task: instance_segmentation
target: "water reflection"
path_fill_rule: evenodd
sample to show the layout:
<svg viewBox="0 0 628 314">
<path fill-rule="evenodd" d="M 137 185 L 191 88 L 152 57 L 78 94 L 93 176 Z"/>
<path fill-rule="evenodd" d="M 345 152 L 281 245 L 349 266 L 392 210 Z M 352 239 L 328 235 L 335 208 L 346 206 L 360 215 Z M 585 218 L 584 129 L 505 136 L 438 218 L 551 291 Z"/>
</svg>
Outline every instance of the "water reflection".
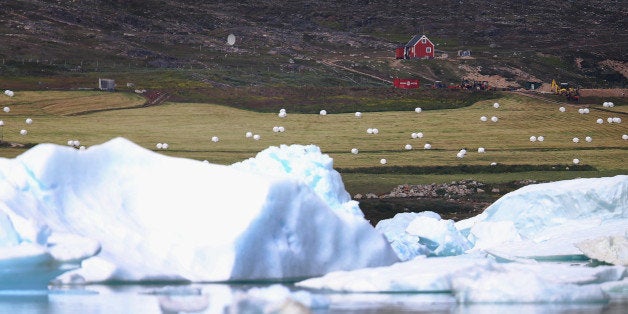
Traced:
<svg viewBox="0 0 628 314">
<path fill-rule="evenodd" d="M 53 313 L 57 314 L 74 313 L 201 313 L 224 314 L 257 313 L 323 314 L 404 313 L 541 313 L 606 313 L 610 314 L 625 313 L 628 306 L 628 298 L 616 299 L 606 304 L 457 304 L 452 296 L 446 293 L 436 294 L 397 293 L 389 294 L 345 293 L 331 293 L 306 291 L 287 285 L 229 285 L 208 284 L 202 285 L 159 286 L 155 285 L 90 285 L 82 287 L 55 288 L 48 291 L 0 291 L 0 313 Z"/>
</svg>

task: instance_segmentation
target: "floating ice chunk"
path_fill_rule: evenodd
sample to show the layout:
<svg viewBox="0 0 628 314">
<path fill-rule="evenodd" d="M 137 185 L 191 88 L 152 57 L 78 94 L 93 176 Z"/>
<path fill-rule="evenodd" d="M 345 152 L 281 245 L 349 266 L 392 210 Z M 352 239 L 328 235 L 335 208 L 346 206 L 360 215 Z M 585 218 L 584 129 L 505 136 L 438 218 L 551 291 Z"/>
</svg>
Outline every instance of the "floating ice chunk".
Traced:
<svg viewBox="0 0 628 314">
<path fill-rule="evenodd" d="M 405 231 L 409 234 L 419 237 L 419 243 L 425 245 L 430 251 L 430 256 L 449 256 L 461 254 L 472 247 L 471 243 L 455 228 L 453 220 L 445 220 L 438 218 L 426 216 L 418 216 L 411 221 Z"/>
<path fill-rule="evenodd" d="M 615 265 L 619 265 L 628 266 L 628 239 L 626 236 L 619 235 L 615 236 L 607 236 L 584 240 L 575 244 L 575 246 L 583 252 L 587 257 Z"/>
<path fill-rule="evenodd" d="M 469 256 L 456 256 L 425 258 L 419 257 L 412 260 L 394 264 L 388 267 L 382 267 L 367 269 L 362 269 L 346 272 L 331 272 L 321 277 L 308 279 L 295 284 L 299 287 L 348 292 L 447 292 L 452 290 L 452 279 L 462 273 L 470 272 L 475 269 L 486 269 L 491 263 L 488 259 L 475 255 Z"/>
</svg>

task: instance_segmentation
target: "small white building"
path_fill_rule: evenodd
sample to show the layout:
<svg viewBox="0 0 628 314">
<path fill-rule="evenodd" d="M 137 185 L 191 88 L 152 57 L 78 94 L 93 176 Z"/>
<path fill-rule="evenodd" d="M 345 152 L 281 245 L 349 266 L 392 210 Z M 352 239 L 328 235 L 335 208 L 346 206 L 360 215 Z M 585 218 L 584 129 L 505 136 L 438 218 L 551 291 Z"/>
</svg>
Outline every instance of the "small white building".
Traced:
<svg viewBox="0 0 628 314">
<path fill-rule="evenodd" d="M 100 90 L 107 91 L 114 91 L 115 89 L 115 80 L 111 79 L 105 79 L 99 78 L 99 80 L 98 85 Z"/>
</svg>

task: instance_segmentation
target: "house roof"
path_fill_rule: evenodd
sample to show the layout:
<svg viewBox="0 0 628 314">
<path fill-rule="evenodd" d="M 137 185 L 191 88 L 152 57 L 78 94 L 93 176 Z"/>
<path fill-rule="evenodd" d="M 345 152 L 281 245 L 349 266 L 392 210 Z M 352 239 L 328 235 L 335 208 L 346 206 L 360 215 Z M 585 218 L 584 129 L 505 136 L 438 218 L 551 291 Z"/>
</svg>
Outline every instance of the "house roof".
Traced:
<svg viewBox="0 0 628 314">
<path fill-rule="evenodd" d="M 425 38 L 427 41 L 431 43 L 431 41 L 424 35 L 416 35 L 404 46 L 407 47 L 411 47 L 415 45 L 423 38 Z"/>
</svg>

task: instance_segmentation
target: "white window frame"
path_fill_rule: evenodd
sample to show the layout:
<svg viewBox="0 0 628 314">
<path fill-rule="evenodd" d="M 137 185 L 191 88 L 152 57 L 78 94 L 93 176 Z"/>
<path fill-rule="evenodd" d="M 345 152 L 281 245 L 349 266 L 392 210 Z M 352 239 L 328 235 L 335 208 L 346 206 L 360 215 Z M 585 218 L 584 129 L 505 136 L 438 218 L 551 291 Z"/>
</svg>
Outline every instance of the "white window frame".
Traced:
<svg viewBox="0 0 628 314">
<path fill-rule="evenodd" d="M 426 53 L 431 53 L 432 52 L 432 48 L 430 47 L 426 47 Z"/>
</svg>

